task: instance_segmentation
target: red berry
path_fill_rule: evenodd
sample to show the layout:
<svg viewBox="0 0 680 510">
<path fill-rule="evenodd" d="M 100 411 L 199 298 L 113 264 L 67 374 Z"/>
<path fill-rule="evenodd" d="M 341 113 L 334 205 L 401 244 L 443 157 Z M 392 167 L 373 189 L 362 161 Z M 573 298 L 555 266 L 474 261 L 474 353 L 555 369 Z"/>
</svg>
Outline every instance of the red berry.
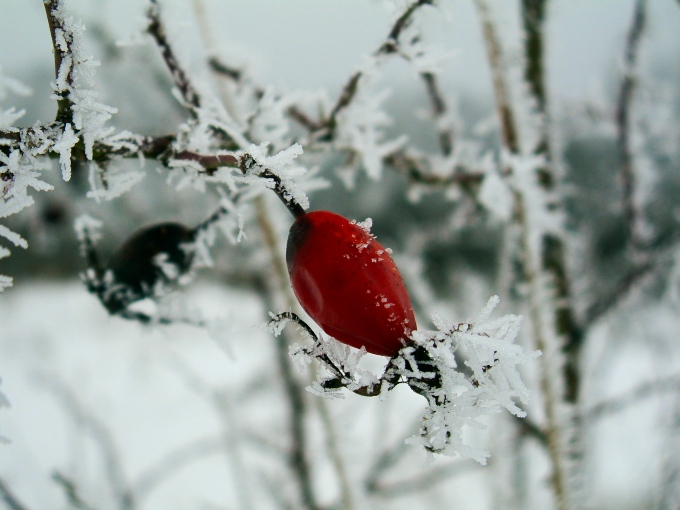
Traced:
<svg viewBox="0 0 680 510">
<path fill-rule="evenodd" d="M 327 334 L 348 345 L 358 348 L 365 347 L 368 352 L 379 355 L 392 356 L 407 342 L 410 332 L 416 328 L 415 318 L 407 291 L 396 266 L 389 254 L 367 230 L 339 215 L 328 211 L 314 211 L 298 217 L 290 229 L 287 246 L 286 258 L 293 289 L 302 307 Z"/>
</svg>

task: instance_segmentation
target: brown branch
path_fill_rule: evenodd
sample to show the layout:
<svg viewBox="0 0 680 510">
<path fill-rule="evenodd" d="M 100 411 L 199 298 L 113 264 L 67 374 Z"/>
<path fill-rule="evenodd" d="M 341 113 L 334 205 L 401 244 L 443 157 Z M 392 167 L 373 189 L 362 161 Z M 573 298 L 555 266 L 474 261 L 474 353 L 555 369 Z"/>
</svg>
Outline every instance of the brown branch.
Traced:
<svg viewBox="0 0 680 510">
<path fill-rule="evenodd" d="M 632 22 L 627 37 L 624 60 L 623 78 L 620 86 L 615 116 L 617 129 L 617 142 L 620 164 L 619 173 L 622 189 L 621 203 L 631 245 L 635 249 L 641 242 L 638 227 L 640 212 L 634 200 L 636 180 L 630 137 L 631 133 L 631 113 L 633 96 L 635 87 L 639 48 L 646 21 L 646 0 L 637 0 Z"/>
<path fill-rule="evenodd" d="M 419 75 L 424 82 L 430 102 L 435 121 L 439 121 L 444 118 L 447 112 L 447 108 L 435 74 L 431 72 L 423 72 Z M 451 155 L 453 148 L 454 134 L 451 129 L 439 127 L 439 144 L 441 153 L 445 156 Z"/>
<path fill-rule="evenodd" d="M 200 97 L 193 87 L 185 71 L 179 63 L 166 35 L 165 30 L 160 18 L 160 9 L 157 0 L 150 0 L 150 5 L 147 11 L 147 16 L 149 20 L 149 24 L 147 30 L 154 40 L 159 48 L 163 59 L 170 72 L 174 82 L 178 88 L 184 100 L 192 111 L 201 107 L 201 102 Z"/>
</svg>

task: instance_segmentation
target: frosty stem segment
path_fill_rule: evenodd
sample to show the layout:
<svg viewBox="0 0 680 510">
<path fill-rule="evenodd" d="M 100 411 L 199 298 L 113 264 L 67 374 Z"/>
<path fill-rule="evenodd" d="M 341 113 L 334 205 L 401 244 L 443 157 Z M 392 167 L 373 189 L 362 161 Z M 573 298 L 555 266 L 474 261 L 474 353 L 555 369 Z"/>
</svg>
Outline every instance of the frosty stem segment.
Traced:
<svg viewBox="0 0 680 510">
<path fill-rule="evenodd" d="M 259 173 L 260 177 L 273 181 L 273 185 L 272 189 L 290 212 L 295 219 L 302 217 L 305 213 L 304 209 L 288 191 L 282 182 L 280 177 L 268 169 L 264 167 Z M 241 158 L 239 166 L 245 176 L 254 168 L 259 165 L 250 154 L 244 154 Z"/>
<path fill-rule="evenodd" d="M 73 34 L 65 28 L 61 12 L 62 0 L 49 0 L 44 3 L 45 10 L 49 26 L 53 47 L 56 86 L 54 94 L 58 97 L 56 122 L 71 123 L 73 118 L 72 103 L 69 97 L 70 90 L 74 84 L 74 64 L 72 57 Z"/>
</svg>

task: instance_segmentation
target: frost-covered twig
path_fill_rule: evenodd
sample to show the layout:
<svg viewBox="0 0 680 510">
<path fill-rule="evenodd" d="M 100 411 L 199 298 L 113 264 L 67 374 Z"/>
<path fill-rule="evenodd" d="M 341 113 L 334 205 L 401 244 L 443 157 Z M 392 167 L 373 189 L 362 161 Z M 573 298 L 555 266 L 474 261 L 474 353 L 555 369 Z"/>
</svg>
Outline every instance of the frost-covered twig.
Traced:
<svg viewBox="0 0 680 510">
<path fill-rule="evenodd" d="M 283 381 L 289 409 L 289 424 L 292 441 L 288 456 L 289 462 L 296 479 L 302 502 L 308 510 L 315 510 L 320 508 L 313 487 L 311 464 L 307 458 L 307 451 L 308 437 L 305 422 L 308 406 L 305 400 L 304 388 L 297 379 L 294 373 L 291 361 L 288 355 L 289 343 L 284 335 L 280 335 L 276 343 L 276 359 Z M 264 201 L 260 199 L 256 204 L 257 208 L 258 221 L 270 256 L 272 269 L 277 281 L 273 288 L 284 296 L 286 301 L 293 304 L 295 300 L 287 283 L 287 270 L 284 262 L 281 258 L 278 243 L 271 221 L 266 213 Z M 266 285 L 262 284 L 263 295 L 266 303 L 271 304 L 272 300 Z"/>
<path fill-rule="evenodd" d="M 55 94 L 57 98 L 57 108 L 56 121 L 65 124 L 73 122 L 73 103 L 70 97 L 70 92 L 75 84 L 74 74 L 76 69 L 73 60 L 74 33 L 64 24 L 63 0 L 49 0 L 44 3 L 52 41 L 54 57 L 54 64 L 56 80 Z"/>
<path fill-rule="evenodd" d="M 270 325 L 272 332 L 279 335 L 284 324 L 291 321 L 301 325 L 307 336 L 312 338 L 313 345 L 307 348 L 295 347 L 290 352 L 303 363 L 309 363 L 313 357 L 322 363 L 323 370 L 318 371 L 317 380 L 309 389 L 318 395 L 338 396 L 339 388 L 346 388 L 361 396 L 384 396 L 397 385 L 406 384 L 416 393 L 424 397 L 428 403 L 418 435 L 407 440 L 410 444 L 422 446 L 428 452 L 449 455 L 460 455 L 470 457 L 483 464 L 488 454 L 466 445 L 462 440 L 463 425 L 482 426 L 478 421 L 480 416 L 505 409 L 518 416 L 526 416 L 514 402 L 515 398 L 527 403 L 529 395 L 517 371 L 518 365 L 528 362 L 534 356 L 525 354 L 513 341 L 518 332 L 521 317 L 509 316 L 490 321 L 489 315 L 498 302 L 498 298 L 492 298 L 474 323 L 452 324 L 435 317 L 436 331 L 414 331 L 411 340 L 389 360 L 383 374 L 379 377 L 356 367 L 363 353 L 334 341 L 317 337 L 299 317 L 289 312 L 273 316 Z M 469 374 L 458 366 L 463 355 Z"/>
</svg>

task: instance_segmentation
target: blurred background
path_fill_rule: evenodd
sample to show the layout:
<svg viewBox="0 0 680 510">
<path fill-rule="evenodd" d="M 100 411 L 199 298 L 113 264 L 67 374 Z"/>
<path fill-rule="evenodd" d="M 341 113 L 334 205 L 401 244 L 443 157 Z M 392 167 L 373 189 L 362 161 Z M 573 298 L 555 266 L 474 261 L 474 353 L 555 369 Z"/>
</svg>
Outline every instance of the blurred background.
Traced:
<svg viewBox="0 0 680 510">
<path fill-rule="evenodd" d="M 237 244 L 221 235 L 213 248 L 214 267 L 201 269 L 177 299 L 209 320 L 211 328 L 145 326 L 110 316 L 79 280 L 85 268 L 73 228 L 74 219 L 85 212 L 104 222 L 98 249 L 104 259 L 141 225 L 170 220 L 196 225 L 216 209 L 219 193 L 179 187 L 156 161 L 145 161 L 145 179 L 119 199 L 98 202 L 85 196 L 90 187 L 88 165 L 75 165 L 71 182 L 61 182 L 57 163 L 42 177 L 56 189 L 34 194 L 35 205 L 1 222 L 27 239 L 30 247 L 0 261 L 0 273 L 14 277 L 14 286 L 0 294 L 0 388 L 12 405 L 0 411 L 0 433 L 12 441 L 0 447 L 0 479 L 25 506 L 10 509 L 93 508 L 301 508 L 286 457 L 291 447 L 288 405 L 272 336 L 258 327 L 278 305 L 263 298 L 257 282 L 272 269 L 253 207 L 243 207 L 245 239 Z M 593 410 L 584 437 L 586 455 L 581 484 L 588 508 L 617 509 L 670 508 L 680 500 L 680 348 L 680 272 L 676 242 L 680 219 L 680 4 L 673 0 L 649 0 L 637 64 L 631 128 L 644 230 L 659 247 L 654 269 L 632 283 L 587 332 L 583 360 L 582 407 Z M 626 46 L 636 2 L 625 0 L 549 0 L 545 24 L 545 73 L 550 120 L 565 216 L 575 309 L 582 315 L 637 268 L 620 203 L 616 111 Z M 342 401 L 322 401 L 307 393 L 307 449 L 320 508 L 550 508 L 549 466 L 541 446 L 521 434 L 507 416 L 489 421 L 487 431 L 467 430 L 470 441 L 492 452 L 486 468 L 466 459 L 438 459 L 432 464 L 416 449 L 401 443 L 417 431 L 424 401 L 404 390 L 383 401 L 349 395 Z M 471 202 L 458 188 L 425 184 L 387 166 L 378 177 L 333 155 L 302 161 L 327 183 L 323 188 L 308 187 L 312 209 L 328 209 L 359 220 L 371 217 L 378 241 L 392 249 L 414 301 L 420 327 L 430 328 L 429 315 L 436 312 L 453 321 L 473 319 L 492 294 L 500 294 L 504 313 L 520 313 L 523 291 L 503 257 L 507 220 L 499 203 Z M 206 51 L 244 72 L 252 83 L 280 94 L 303 94 L 335 102 L 352 73 L 366 64 L 408 2 L 289 0 L 171 0 L 161 2 L 167 31 L 180 60 L 192 76 L 212 84 L 205 60 Z M 100 62 L 93 82 L 100 101 L 119 109 L 109 125 L 143 135 L 175 134 L 188 115 L 172 93 L 173 84 L 156 47 L 145 31 L 147 2 L 135 0 L 69 0 L 65 8 L 85 25 L 85 52 Z M 459 157 L 461 166 L 499 152 L 499 136 L 490 69 L 478 12 L 472 0 L 452 0 L 418 14 L 417 24 L 427 42 L 451 52 L 438 74 L 459 143 L 469 149 Z M 54 78 L 52 47 L 41 1 L 6 1 L 0 7 L 0 69 L 32 90 L 31 96 L 7 94 L 1 107 L 26 109 L 20 127 L 53 120 L 56 111 L 50 84 Z M 437 151 L 437 133 L 421 81 L 408 63 L 393 58 L 372 75 L 369 88 L 373 95 L 388 91 L 382 106 L 392 121 L 383 129 L 387 139 L 407 135 L 409 146 L 425 154 Z M 510 70 L 523 58 L 519 2 L 489 1 Z M 272 193 L 263 195 L 282 256 L 291 218 Z M 83 500 L 79 507 L 66 489 L 72 481 Z M 132 158 L 114 164 L 135 170 L 143 163 Z M 541 421 L 540 394 L 528 410 Z M 527 367 L 528 381 L 536 383 L 535 367 Z M 381 359 L 367 360 L 379 369 Z"/>
</svg>

